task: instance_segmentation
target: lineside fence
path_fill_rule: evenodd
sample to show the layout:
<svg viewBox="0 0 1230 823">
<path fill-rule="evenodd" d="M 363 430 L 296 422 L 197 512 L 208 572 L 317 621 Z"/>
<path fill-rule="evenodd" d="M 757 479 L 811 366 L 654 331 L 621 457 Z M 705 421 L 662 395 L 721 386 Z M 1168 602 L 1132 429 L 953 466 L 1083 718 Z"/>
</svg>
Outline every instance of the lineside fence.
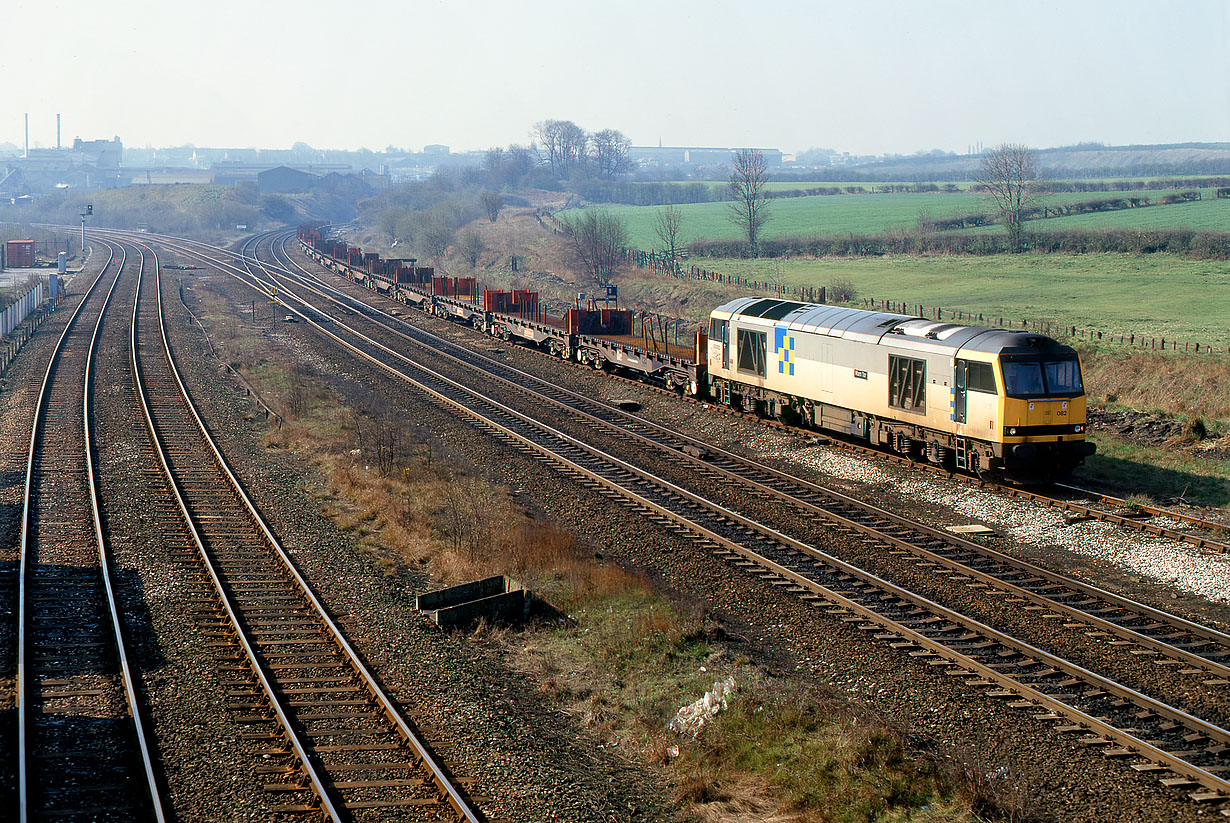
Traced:
<svg viewBox="0 0 1230 823">
<path fill-rule="evenodd" d="M 1160 337 L 1114 333 L 1028 318 L 1018 320 L 1006 316 L 972 312 L 944 310 L 940 307 L 926 307 L 921 304 L 887 299 L 863 298 L 860 302 L 866 309 L 912 315 L 974 325 L 992 325 L 1010 329 L 1032 330 L 1056 338 L 1120 344 L 1142 349 L 1209 354 L 1226 354 L 1227 346 L 1215 346 L 1204 342 L 1182 341 Z M 639 268 L 685 280 L 713 282 L 783 299 L 795 299 L 805 302 L 826 303 L 826 287 L 791 287 L 778 282 L 752 280 L 740 276 L 715 272 L 693 264 L 681 265 L 677 263 L 672 272 L 670 263 L 657 253 L 625 248 L 622 252 L 626 260 Z M 551 212 L 541 212 L 538 220 L 546 229 L 558 234 L 566 233 L 562 222 Z"/>
<path fill-rule="evenodd" d="M 44 291 L 41 281 L 35 285 L 30 291 L 0 311 L 0 336 L 6 337 L 25 320 L 27 316 L 43 303 Z"/>
<path fill-rule="evenodd" d="M 55 300 L 44 301 L 44 285 L 40 283 L 0 312 L 0 374 L 4 373 L 24 344 L 63 300 L 65 295 L 65 290 L 62 286 Z"/>
</svg>

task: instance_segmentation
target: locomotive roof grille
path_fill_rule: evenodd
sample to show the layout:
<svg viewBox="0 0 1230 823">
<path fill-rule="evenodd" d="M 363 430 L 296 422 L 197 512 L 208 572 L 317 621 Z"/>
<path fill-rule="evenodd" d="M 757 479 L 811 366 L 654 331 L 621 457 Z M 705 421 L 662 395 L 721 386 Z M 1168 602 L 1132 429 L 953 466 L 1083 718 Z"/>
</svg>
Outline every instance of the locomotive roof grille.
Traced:
<svg viewBox="0 0 1230 823">
<path fill-rule="evenodd" d="M 806 304 L 796 302 L 771 299 L 764 299 L 749 306 L 740 313 L 746 316 L 753 316 L 773 320 L 779 320 L 799 309 L 803 308 Z"/>
</svg>

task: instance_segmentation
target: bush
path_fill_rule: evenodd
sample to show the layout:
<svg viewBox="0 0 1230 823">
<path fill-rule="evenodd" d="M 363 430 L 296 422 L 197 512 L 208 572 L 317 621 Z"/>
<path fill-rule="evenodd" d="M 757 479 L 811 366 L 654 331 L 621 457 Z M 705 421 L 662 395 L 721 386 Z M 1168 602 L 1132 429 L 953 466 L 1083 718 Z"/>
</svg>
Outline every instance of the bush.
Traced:
<svg viewBox="0 0 1230 823">
<path fill-rule="evenodd" d="M 858 299 L 858 292 L 852 281 L 847 278 L 840 278 L 835 280 L 826 287 L 826 301 L 830 303 L 851 303 Z"/>
</svg>

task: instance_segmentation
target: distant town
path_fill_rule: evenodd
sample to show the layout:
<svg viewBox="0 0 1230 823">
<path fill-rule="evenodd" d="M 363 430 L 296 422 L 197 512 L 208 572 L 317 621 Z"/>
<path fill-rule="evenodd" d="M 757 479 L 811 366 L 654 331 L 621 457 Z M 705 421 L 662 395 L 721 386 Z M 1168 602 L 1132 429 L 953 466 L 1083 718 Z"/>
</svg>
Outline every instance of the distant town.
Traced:
<svg viewBox="0 0 1230 823">
<path fill-rule="evenodd" d="M 31 147 L 27 136 L 23 145 L 0 141 L 0 197 L 14 202 L 22 197 L 35 197 L 63 189 L 96 190 L 126 186 L 182 183 L 224 185 L 254 183 L 263 191 L 286 193 L 309 190 L 316 180 L 330 174 L 357 175 L 375 191 L 409 180 L 425 179 L 441 167 L 482 165 L 487 151 L 452 152 L 446 144 L 429 144 L 417 150 L 388 146 L 379 151 L 318 149 L 300 142 L 287 149 L 181 146 L 158 148 L 126 148 L 120 136 L 100 139 L 73 138 L 71 143 L 60 144 L 58 120 L 56 147 Z M 712 170 L 725 174 L 740 147 L 662 146 L 630 146 L 629 157 L 635 169 L 646 172 L 669 169 L 674 175 L 693 176 Z M 757 148 L 770 169 L 809 171 L 878 160 L 822 149 L 791 156 L 776 148 Z"/>
<path fill-rule="evenodd" d="M 318 149 L 299 141 L 288 149 L 181 146 L 126 148 L 120 136 L 100 139 L 73 138 L 71 143 L 61 144 L 58 118 L 56 147 L 30 147 L 28 131 L 22 145 L 0 141 L 0 203 L 17 204 L 61 190 L 92 191 L 129 186 L 168 184 L 254 185 L 263 193 L 306 193 L 331 176 L 360 179 L 371 192 L 379 192 L 406 181 L 425 180 L 441 168 L 483 167 L 490 151 L 453 152 L 447 144 L 428 144 L 417 150 L 388 146 L 379 151 Z M 791 154 L 773 147 L 635 146 L 616 132 L 624 144 L 627 162 L 622 175 L 644 180 L 726 179 L 738 151 L 749 149 L 764 158 L 767 171 L 788 180 L 970 180 L 984 147 L 973 141 L 963 154 L 932 150 L 907 155 L 863 155 L 817 147 Z M 1120 174 L 1224 174 L 1230 167 L 1230 143 L 1192 143 L 1145 146 L 1107 146 L 1098 142 L 1038 150 L 1043 174 L 1074 177 Z M 541 158 L 548 149 L 532 144 L 521 148 Z"/>
</svg>

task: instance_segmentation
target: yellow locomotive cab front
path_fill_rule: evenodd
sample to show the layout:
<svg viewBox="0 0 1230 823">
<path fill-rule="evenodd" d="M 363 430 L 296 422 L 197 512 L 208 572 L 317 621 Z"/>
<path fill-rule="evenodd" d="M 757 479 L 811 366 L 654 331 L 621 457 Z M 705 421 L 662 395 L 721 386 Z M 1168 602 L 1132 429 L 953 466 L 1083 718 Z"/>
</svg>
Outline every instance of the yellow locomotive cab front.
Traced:
<svg viewBox="0 0 1230 823">
<path fill-rule="evenodd" d="M 1002 355 L 997 365 L 997 378 L 1002 388 L 1000 416 L 1003 460 L 1006 468 L 1015 476 L 1046 478 L 1064 476 L 1096 450 L 1094 445 L 1086 441 L 1086 401 L 1079 358 L 1075 352 L 1063 346 L 1065 350 L 1044 355 Z"/>
</svg>

